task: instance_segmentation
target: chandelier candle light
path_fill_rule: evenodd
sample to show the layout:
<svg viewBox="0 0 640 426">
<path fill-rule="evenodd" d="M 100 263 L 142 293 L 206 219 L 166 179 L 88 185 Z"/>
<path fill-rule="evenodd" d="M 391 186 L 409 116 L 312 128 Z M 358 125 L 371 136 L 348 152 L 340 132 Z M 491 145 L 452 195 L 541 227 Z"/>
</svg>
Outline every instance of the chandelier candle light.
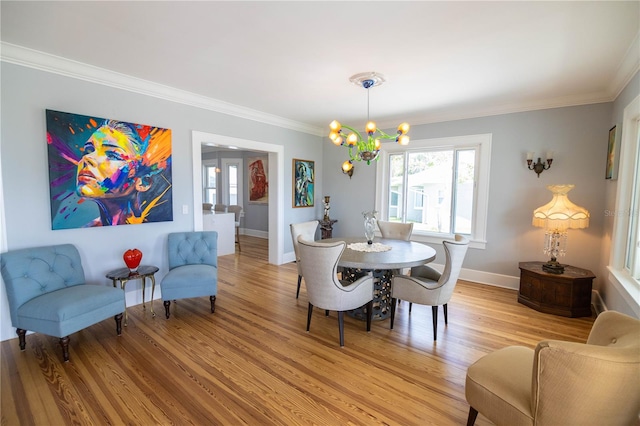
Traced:
<svg viewBox="0 0 640 426">
<path fill-rule="evenodd" d="M 349 80 L 354 84 L 367 89 L 367 123 L 365 127 L 367 137 L 363 138 L 360 132 L 349 126 L 341 124 L 336 119 L 330 123 L 330 132 L 329 137 L 336 146 L 348 146 L 350 160 L 345 161 L 342 165 L 342 169 L 345 174 L 353 169 L 353 161 L 365 161 L 369 164 L 378 158 L 379 151 L 381 147 L 381 143 L 380 139 L 393 139 L 401 145 L 407 145 L 409 142 L 408 132 L 410 127 L 408 123 L 404 122 L 398 126 L 396 135 L 390 135 L 377 128 L 377 124 L 369 119 L 369 89 L 385 82 L 384 75 L 374 72 L 367 72 L 354 75 Z M 346 137 L 342 129 L 346 129 L 350 132 Z"/>
<path fill-rule="evenodd" d="M 548 203 L 534 210 L 532 224 L 535 226 L 545 228 L 545 243 L 543 252 L 551 257 L 547 263 L 543 264 L 542 269 L 547 272 L 557 274 L 563 274 L 564 268 L 557 260 L 557 256 L 564 256 L 566 252 L 567 230 L 570 229 L 588 228 L 590 215 L 588 211 L 584 208 L 576 205 L 568 199 L 567 194 L 570 190 L 574 188 L 574 185 L 548 185 L 547 187 L 553 194 L 552 200 Z"/>
</svg>

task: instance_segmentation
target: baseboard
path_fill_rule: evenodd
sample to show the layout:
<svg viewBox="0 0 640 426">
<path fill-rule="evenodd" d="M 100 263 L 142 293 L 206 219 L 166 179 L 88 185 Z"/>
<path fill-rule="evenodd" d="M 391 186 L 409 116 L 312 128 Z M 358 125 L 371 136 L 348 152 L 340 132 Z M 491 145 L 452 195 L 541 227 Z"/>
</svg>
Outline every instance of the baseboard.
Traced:
<svg viewBox="0 0 640 426">
<path fill-rule="evenodd" d="M 596 290 L 592 290 L 592 305 L 596 314 L 596 316 L 603 312 L 608 310 L 605 304 L 598 291 Z"/>
<path fill-rule="evenodd" d="M 269 237 L 269 232 L 267 231 L 255 230 L 243 228 L 239 228 L 239 233 L 242 235 L 246 235 L 259 238 L 268 239 Z"/>
</svg>

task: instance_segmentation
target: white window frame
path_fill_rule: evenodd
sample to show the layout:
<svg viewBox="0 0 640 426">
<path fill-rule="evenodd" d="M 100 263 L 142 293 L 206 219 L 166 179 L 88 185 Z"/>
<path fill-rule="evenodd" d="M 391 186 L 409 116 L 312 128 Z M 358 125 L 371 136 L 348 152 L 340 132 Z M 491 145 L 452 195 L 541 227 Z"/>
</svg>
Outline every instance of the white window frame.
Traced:
<svg viewBox="0 0 640 426">
<path fill-rule="evenodd" d="M 630 239 L 638 237 L 633 235 L 630 228 L 632 215 L 639 215 L 640 206 L 638 200 L 640 193 L 640 186 L 637 181 L 640 166 L 637 162 L 639 155 L 638 139 L 640 130 L 640 96 L 637 96 L 624 110 L 623 117 L 620 156 L 615 208 L 615 212 L 607 212 L 614 216 L 613 232 L 612 236 L 610 261 L 608 266 L 609 274 L 609 281 L 622 287 L 636 301 L 640 301 L 640 281 L 634 278 L 631 273 L 640 271 L 640 265 L 633 261 L 630 269 L 625 267 L 628 246 Z M 634 242 L 635 250 L 640 250 L 638 242 Z M 630 205 L 635 198 L 636 206 Z"/>
<path fill-rule="evenodd" d="M 203 200 L 206 200 L 206 193 L 208 188 L 212 188 L 207 186 L 207 167 L 219 167 L 217 160 L 212 159 L 202 160 L 202 184 L 203 190 L 202 188 L 203 195 L 202 193 Z M 216 184 L 215 188 L 216 192 L 216 200 L 213 200 L 213 204 L 219 203 L 217 200 L 219 192 L 219 188 L 220 176 L 216 174 Z"/>
<path fill-rule="evenodd" d="M 403 146 L 398 144 L 386 143 L 382 145 L 377 163 L 375 208 L 379 213 L 380 218 L 388 218 L 388 196 L 389 155 L 402 152 L 419 151 L 425 148 L 433 149 L 438 148 L 446 149 L 477 148 L 475 175 L 476 189 L 474 196 L 474 217 L 470 239 L 470 247 L 482 249 L 486 247 L 486 236 L 488 212 L 489 182 L 491 159 L 492 134 L 471 135 L 411 141 L 409 145 Z M 437 234 L 414 230 L 412 234 L 412 241 L 440 244 L 443 238 L 443 234 Z M 453 235 L 444 234 L 444 238 L 453 238 Z"/>
<path fill-rule="evenodd" d="M 223 203 L 229 205 L 230 203 L 230 197 L 229 178 L 228 174 L 229 166 L 236 166 L 238 171 L 237 188 L 238 205 L 243 206 L 244 202 L 243 185 L 243 158 L 235 158 L 231 157 L 229 158 L 222 158 L 221 161 L 222 176 L 224 184 L 218 191 L 221 191 Z"/>
</svg>

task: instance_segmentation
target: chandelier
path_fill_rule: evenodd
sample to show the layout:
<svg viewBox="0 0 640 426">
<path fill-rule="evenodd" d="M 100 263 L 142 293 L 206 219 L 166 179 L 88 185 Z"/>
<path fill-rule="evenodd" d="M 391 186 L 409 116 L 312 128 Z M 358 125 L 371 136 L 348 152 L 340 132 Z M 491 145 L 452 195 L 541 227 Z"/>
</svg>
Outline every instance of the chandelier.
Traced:
<svg viewBox="0 0 640 426">
<path fill-rule="evenodd" d="M 345 173 L 349 172 L 353 167 L 353 161 L 365 161 L 369 164 L 378 158 L 379 151 L 381 147 L 381 139 L 393 139 L 401 145 L 407 145 L 409 142 L 408 132 L 410 127 L 408 123 L 404 122 L 398 126 L 396 135 L 390 135 L 377 128 L 376 124 L 369 119 L 369 89 L 373 87 L 378 86 L 385 82 L 384 75 L 374 72 L 367 72 L 354 75 L 349 80 L 354 84 L 362 87 L 367 90 L 367 123 L 365 127 L 366 134 L 366 138 L 363 138 L 361 133 L 352 127 L 342 124 L 335 120 L 330 123 L 330 132 L 329 137 L 336 146 L 349 146 L 349 159 L 343 163 L 342 168 Z M 348 130 L 349 134 L 345 136 L 344 129 Z"/>
</svg>

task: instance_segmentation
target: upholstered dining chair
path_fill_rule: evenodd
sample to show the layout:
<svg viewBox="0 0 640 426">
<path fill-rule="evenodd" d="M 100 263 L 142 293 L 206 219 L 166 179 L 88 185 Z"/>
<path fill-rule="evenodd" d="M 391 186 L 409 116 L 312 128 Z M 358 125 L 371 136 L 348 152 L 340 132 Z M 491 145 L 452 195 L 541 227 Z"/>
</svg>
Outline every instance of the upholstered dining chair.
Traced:
<svg viewBox="0 0 640 426">
<path fill-rule="evenodd" d="M 313 308 L 314 306 L 327 311 L 337 311 L 339 332 L 340 346 L 344 346 L 344 312 L 366 305 L 366 330 L 370 332 L 373 307 L 373 278 L 370 274 L 360 278 L 353 282 L 339 280 L 337 276 L 337 263 L 346 246 L 345 242 L 326 243 L 307 241 L 298 236 L 298 248 L 309 301 L 307 321 L 307 331 L 309 331 Z"/>
<path fill-rule="evenodd" d="M 215 304 L 217 292 L 218 265 L 217 260 L 217 239 L 218 235 L 216 231 L 202 231 L 200 232 L 184 232 L 172 233 L 168 235 L 168 249 L 169 271 L 161 282 L 161 291 L 165 309 L 166 318 L 170 318 L 170 310 L 171 300 L 198 297 L 209 296 L 211 305 L 211 313 L 215 313 Z"/>
<path fill-rule="evenodd" d="M 299 236 L 308 241 L 314 241 L 319 224 L 319 220 L 310 221 L 294 224 L 290 224 L 290 228 L 296 260 L 296 264 L 298 273 L 296 300 L 299 296 L 301 285 L 301 281 L 303 277 L 298 245 L 298 238 Z"/>
<path fill-rule="evenodd" d="M 467 425 L 473 425 L 479 412 L 495 424 L 502 425 L 637 425 L 640 412 L 640 320 L 614 311 L 605 311 L 596 318 L 586 344 L 554 340 L 540 341 L 534 349 L 518 346 L 505 347 L 482 357 L 467 369 L 465 395 L 470 407 Z"/>
<path fill-rule="evenodd" d="M 382 238 L 409 241 L 412 233 L 413 227 L 413 223 L 407 223 L 393 222 L 377 220 L 377 224 L 379 229 L 381 233 Z"/>
<path fill-rule="evenodd" d="M 221 212 L 226 213 L 227 211 L 227 206 L 224 204 L 215 204 L 214 207 L 214 211 L 217 212 Z"/>
<path fill-rule="evenodd" d="M 122 320 L 125 309 L 125 295 L 122 289 L 101 285 L 90 285 L 86 283 L 80 255 L 76 247 L 70 244 L 56 245 L 12 250 L 0 255 L 1 272 L 6 288 L 12 325 L 18 334 L 20 349 L 24 351 L 26 346 L 25 335 L 28 330 L 60 338 L 64 362 L 69 361 L 69 346 L 71 334 L 111 317 L 115 318 L 117 335 L 121 335 Z"/>
<path fill-rule="evenodd" d="M 213 204 L 211 203 L 204 203 L 202 204 L 203 208 L 203 211 L 211 211 L 213 207 Z"/>
<path fill-rule="evenodd" d="M 396 275 L 392 276 L 391 295 L 392 299 L 390 321 L 390 328 L 393 330 L 397 300 L 410 301 L 410 311 L 413 303 L 432 306 L 432 314 L 434 341 L 437 340 L 437 320 L 438 306 L 443 305 L 445 324 L 448 324 L 447 304 L 453 294 L 468 247 L 469 240 L 463 236 L 456 234 L 454 241 L 444 241 L 443 244 L 446 258 L 444 270 L 441 274 L 426 265 L 411 268 L 411 275 Z"/>
<path fill-rule="evenodd" d="M 226 210 L 230 213 L 234 213 L 235 217 L 235 228 L 236 234 L 235 241 L 238 246 L 238 251 L 241 251 L 239 232 L 241 214 L 243 210 L 242 206 L 238 205 L 229 205 Z"/>
</svg>

